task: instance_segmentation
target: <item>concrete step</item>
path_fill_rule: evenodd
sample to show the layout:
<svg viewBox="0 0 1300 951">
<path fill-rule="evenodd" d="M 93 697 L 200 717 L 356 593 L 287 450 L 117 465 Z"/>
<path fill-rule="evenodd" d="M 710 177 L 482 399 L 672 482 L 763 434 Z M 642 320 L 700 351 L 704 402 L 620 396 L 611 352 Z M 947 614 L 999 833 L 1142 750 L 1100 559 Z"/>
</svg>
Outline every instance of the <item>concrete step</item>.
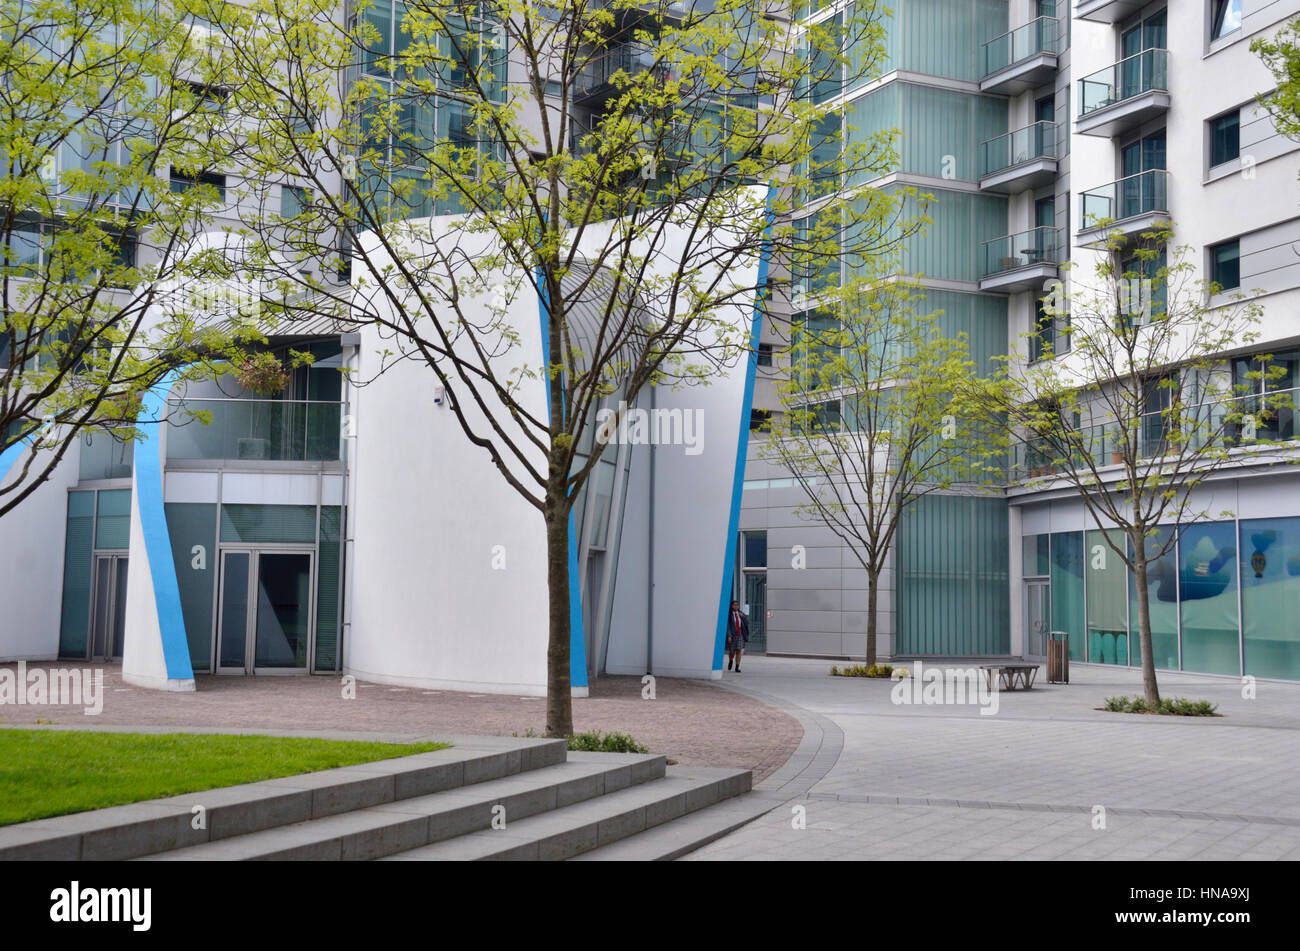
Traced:
<svg viewBox="0 0 1300 951">
<path fill-rule="evenodd" d="M 669 861 L 687 854 L 749 823 L 782 804 L 782 800 L 749 793 L 721 802 L 667 824 L 650 829 L 574 857 L 578 861 Z"/>
<path fill-rule="evenodd" d="M 459 788 L 369 806 L 337 814 L 143 856 L 145 860 L 350 860 L 373 859 L 490 829 L 495 816 L 503 816 L 507 824 L 662 778 L 665 770 L 665 757 L 652 755 L 572 753 L 569 761 Z"/>
<path fill-rule="evenodd" d="M 483 737 L 457 739 L 458 745 L 444 750 L 154 800 L 0 827 L 0 860 L 121 860 L 230 839 L 262 831 L 469 787 L 562 764 L 567 760 L 564 740 Z"/>
<path fill-rule="evenodd" d="M 656 827 L 670 827 L 723 800 L 748 792 L 753 777 L 749 770 L 669 766 L 662 778 L 530 818 L 507 822 L 505 828 L 481 830 L 446 841 L 391 854 L 387 860 L 560 860 L 570 858 Z"/>
</svg>

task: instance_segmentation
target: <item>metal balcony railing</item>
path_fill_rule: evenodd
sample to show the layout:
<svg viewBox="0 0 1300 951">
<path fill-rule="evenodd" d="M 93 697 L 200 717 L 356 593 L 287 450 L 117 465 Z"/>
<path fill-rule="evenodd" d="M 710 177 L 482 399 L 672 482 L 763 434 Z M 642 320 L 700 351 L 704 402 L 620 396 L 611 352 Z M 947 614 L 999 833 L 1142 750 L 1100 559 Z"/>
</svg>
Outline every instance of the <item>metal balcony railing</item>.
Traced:
<svg viewBox="0 0 1300 951">
<path fill-rule="evenodd" d="M 1042 121 L 985 141 L 981 145 L 981 176 L 986 176 L 1037 159 L 1045 158 L 1054 159 L 1058 157 L 1057 144 L 1059 127 L 1057 123 Z"/>
<path fill-rule="evenodd" d="M 587 62 L 574 82 L 573 93 L 577 99 L 587 98 L 612 89 L 614 78 L 620 71 L 631 77 L 651 70 L 666 76 L 667 72 L 662 65 L 656 67 L 656 55 L 652 49 L 634 44 L 621 44 Z"/>
<path fill-rule="evenodd" d="M 337 461 L 340 457 L 342 406 L 340 402 L 315 401 L 217 399 L 174 399 L 168 401 L 167 459 L 190 460 Z M 203 423 L 200 412 L 210 414 L 211 422 Z"/>
<path fill-rule="evenodd" d="M 1240 396 L 1197 405 L 1181 415 L 1182 434 L 1171 432 L 1175 418 L 1162 412 L 1145 413 L 1138 419 L 1135 432 L 1127 433 L 1117 421 L 1079 427 L 1074 443 L 1078 451 L 1071 464 L 1075 469 L 1086 465 L 1088 457 L 1098 468 L 1122 464 L 1133 446 L 1141 460 L 1179 453 L 1184 445 L 1191 451 L 1199 451 L 1210 445 L 1228 449 L 1249 447 L 1297 440 L 1300 436 L 1296 415 L 1300 405 L 1300 387 L 1261 395 Z M 1012 478 L 1041 478 L 1061 472 L 1068 467 L 1057 448 L 1040 441 L 1027 440 L 1015 444 L 1011 462 Z"/>
<path fill-rule="evenodd" d="M 1091 227 L 1099 220 L 1119 221 L 1148 214 L 1168 211 L 1168 172 L 1164 170 L 1152 170 L 1133 175 L 1101 187 L 1081 193 L 1081 220 L 1085 229 Z"/>
<path fill-rule="evenodd" d="M 1024 232 L 1000 237 L 984 243 L 981 276 L 986 277 L 1038 264 L 1060 264 L 1060 243 L 1057 229 L 1048 227 L 1040 227 Z"/>
<path fill-rule="evenodd" d="M 1080 119 L 1101 109 L 1155 90 L 1168 91 L 1167 67 L 1168 53 L 1163 49 L 1147 49 L 1080 80 Z"/>
<path fill-rule="evenodd" d="M 1041 17 L 1023 26 L 995 38 L 984 44 L 984 77 L 1042 53 L 1059 53 L 1059 21 L 1051 17 Z"/>
</svg>

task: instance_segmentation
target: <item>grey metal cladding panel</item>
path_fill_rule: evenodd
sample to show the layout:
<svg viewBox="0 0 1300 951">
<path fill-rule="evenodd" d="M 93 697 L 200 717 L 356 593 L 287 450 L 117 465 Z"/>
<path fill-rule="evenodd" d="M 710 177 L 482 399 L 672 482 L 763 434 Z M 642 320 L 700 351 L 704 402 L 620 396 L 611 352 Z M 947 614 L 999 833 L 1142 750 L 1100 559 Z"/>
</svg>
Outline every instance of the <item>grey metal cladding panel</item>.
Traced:
<svg viewBox="0 0 1300 951">
<path fill-rule="evenodd" d="M 748 507 L 742 506 L 739 521 L 739 527 L 741 531 L 748 531 L 763 530 L 767 528 L 769 520 L 768 509 L 764 506 Z"/>
<path fill-rule="evenodd" d="M 1300 257 L 1295 250 L 1296 243 L 1300 241 L 1300 219 L 1294 219 L 1241 237 L 1241 288 L 1247 291 L 1255 290 L 1276 291 L 1300 286 Z"/>
<path fill-rule="evenodd" d="M 837 612 L 842 610 L 843 606 L 842 592 L 823 588 L 813 589 L 800 589 L 787 587 L 775 592 L 769 585 L 768 594 L 768 608 L 775 610 L 774 606 L 785 612 Z"/>
<path fill-rule="evenodd" d="M 769 592 L 777 592 L 787 589 L 811 590 L 818 589 L 835 592 L 837 597 L 842 589 L 841 570 L 837 568 L 792 570 L 788 568 L 769 568 L 767 578 Z M 776 603 L 770 600 L 773 595 L 769 594 L 769 607 Z"/>
<path fill-rule="evenodd" d="M 841 615 L 839 611 L 787 611 L 773 609 L 768 628 L 769 632 L 776 631 L 818 633 L 834 633 L 837 637 L 841 630 Z"/>
<path fill-rule="evenodd" d="M 799 519 L 794 525 L 780 517 L 784 514 L 789 519 L 789 511 L 782 512 L 774 509 L 769 511 L 768 545 L 770 551 L 779 547 L 788 551 L 795 545 L 803 545 L 805 549 L 820 548 L 832 549 L 838 552 L 843 544 L 833 531 L 820 522 Z M 840 563 L 838 556 L 834 564 L 838 567 Z"/>
<path fill-rule="evenodd" d="M 1257 164 L 1290 152 L 1300 149 L 1300 144 L 1278 133 L 1268 113 L 1257 104 L 1247 104 L 1241 108 L 1240 145 L 1240 154 L 1253 160 Z"/>
<path fill-rule="evenodd" d="M 1300 4 L 1292 0 L 1246 0 L 1243 4 L 1242 33 L 1244 37 L 1294 15 L 1300 11 Z"/>
<path fill-rule="evenodd" d="M 797 534 L 792 536 L 784 535 L 774 540 L 772 531 L 768 534 L 768 568 L 799 570 L 828 569 L 841 570 L 840 548 L 827 545 L 809 545 L 796 539 L 801 537 Z M 803 545 L 803 550 L 799 552 L 794 551 L 795 546 Z M 796 566 L 796 558 L 802 565 Z"/>
<path fill-rule="evenodd" d="M 775 631 L 769 628 L 767 643 L 768 653 L 806 654 L 830 657 L 843 656 L 842 635 L 838 632 Z"/>
</svg>

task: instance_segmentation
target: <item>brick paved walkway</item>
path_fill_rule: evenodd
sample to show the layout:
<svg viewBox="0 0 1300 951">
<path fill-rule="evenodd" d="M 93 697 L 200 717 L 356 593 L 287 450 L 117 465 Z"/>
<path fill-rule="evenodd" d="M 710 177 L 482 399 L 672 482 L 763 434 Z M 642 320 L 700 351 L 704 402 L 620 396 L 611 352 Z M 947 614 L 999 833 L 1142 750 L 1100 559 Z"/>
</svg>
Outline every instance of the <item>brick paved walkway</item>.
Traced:
<svg viewBox="0 0 1300 951">
<path fill-rule="evenodd" d="M 100 666 L 104 671 L 105 695 L 103 713 L 86 717 L 80 707 L 0 705 L 0 724 L 21 725 L 42 721 L 70 727 L 129 726 L 189 726 L 387 733 L 506 735 L 545 730 L 545 701 L 541 698 L 435 691 L 358 683 L 355 700 L 343 700 L 339 678 L 322 676 L 198 677 L 195 693 L 166 693 L 123 684 L 119 665 L 29 664 L 28 669 Z M 720 689 L 705 682 L 658 678 L 655 701 L 642 700 L 639 677 L 601 677 L 591 688 L 591 696 L 574 700 L 575 729 L 628 732 L 653 752 L 662 753 L 685 765 L 729 766 L 753 769 L 756 783 L 770 775 L 790 757 L 803 735 L 799 721 L 750 697 Z"/>
</svg>

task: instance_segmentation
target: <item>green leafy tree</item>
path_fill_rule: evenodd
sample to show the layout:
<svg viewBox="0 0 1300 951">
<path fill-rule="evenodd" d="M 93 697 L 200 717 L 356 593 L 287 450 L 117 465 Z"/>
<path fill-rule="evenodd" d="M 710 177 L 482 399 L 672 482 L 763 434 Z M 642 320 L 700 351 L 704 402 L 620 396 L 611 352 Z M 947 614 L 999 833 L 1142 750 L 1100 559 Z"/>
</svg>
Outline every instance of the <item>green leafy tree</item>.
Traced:
<svg viewBox="0 0 1300 951">
<path fill-rule="evenodd" d="M 824 524 L 847 546 L 866 573 L 868 595 L 865 663 L 872 666 L 877 660 L 877 614 L 880 579 L 889 562 L 905 512 L 921 498 L 959 483 L 987 483 L 994 459 L 980 448 L 987 445 L 968 424 L 961 400 L 979 371 L 970 356 L 965 336 L 946 333 L 939 312 L 921 312 L 922 293 L 910 282 L 888 279 L 859 279 L 818 298 L 820 307 L 797 318 L 791 330 L 790 373 L 779 389 L 783 411 L 772 419 L 761 451 L 763 458 L 792 473 L 807 499 L 794 509 L 797 516 Z"/>
<path fill-rule="evenodd" d="M 221 113 L 212 95 L 222 65 L 182 11 L 134 0 L 0 0 L 0 449 L 25 449 L 0 488 L 0 515 L 8 513 L 41 486 L 83 432 L 107 431 L 125 443 L 133 438 L 143 392 L 174 370 L 191 377 L 211 374 L 230 331 L 212 320 L 213 302 L 194 300 L 195 287 L 216 287 L 230 272 L 227 264 L 195 244 L 223 200 L 216 187 L 201 183 L 198 171 L 219 164 Z M 235 303 L 228 300 L 216 317 L 224 322 Z"/>
<path fill-rule="evenodd" d="M 1282 27 L 1270 38 L 1262 37 L 1252 40 L 1250 47 L 1261 59 L 1273 75 L 1277 86 L 1274 90 L 1259 97 L 1259 102 L 1269 113 L 1279 133 L 1292 139 L 1300 139 L 1300 18 L 1292 20 Z"/>
<path fill-rule="evenodd" d="M 1006 415 L 1014 441 L 1014 478 L 1075 491 L 1103 535 L 1107 547 L 1135 577 L 1137 622 L 1146 704 L 1159 704 L 1149 605 L 1149 569 L 1174 548 L 1182 527 L 1215 516 L 1198 505 L 1196 492 L 1212 474 L 1245 455 L 1257 455 L 1273 441 L 1271 427 L 1287 398 L 1264 385 L 1282 371 L 1262 357 L 1244 379 L 1235 379 L 1224 354 L 1258 340 L 1259 304 L 1200 279 L 1187 249 L 1171 247 L 1171 231 L 1159 228 L 1134 240 L 1112 232 L 1098 255 L 1094 273 L 1083 280 L 1070 271 L 1066 283 L 1055 282 L 1044 299 L 1046 313 L 1056 322 L 1068 321 L 1068 353 L 1056 353 L 1052 342 L 1042 344 L 1042 359 L 1029 363 L 1022 354 L 1012 354 L 977 398 L 989 411 Z"/>
<path fill-rule="evenodd" d="M 547 536 L 549 615 L 547 731 L 570 734 L 569 515 L 604 448 L 593 425 L 598 409 L 621 398 L 631 404 L 652 385 L 696 385 L 745 356 L 750 342 L 731 305 L 753 294 L 725 277 L 766 251 L 778 265 L 796 245 L 838 255 L 844 234 L 864 256 L 890 245 L 891 196 L 877 192 L 842 198 L 842 185 L 879 178 L 892 167 L 892 147 L 884 135 L 844 147 L 837 95 L 849 83 L 879 75 L 884 53 L 881 13 L 871 1 L 815 30 L 794 29 L 782 11 L 735 0 L 696 6 L 644 0 L 412 0 L 391 12 L 387 2 L 361 3 L 349 24 L 331 22 L 332 5 L 308 0 L 254 0 L 246 7 L 214 12 L 242 79 L 231 98 L 244 117 L 242 150 L 250 215 L 244 235 L 276 279 L 297 291 L 286 315 L 331 313 L 381 330 L 389 350 L 385 362 L 417 360 L 452 394 L 451 409 L 467 441 L 487 453 L 502 478 L 539 513 Z M 548 364 L 530 365 L 520 356 L 509 304 L 520 294 L 542 298 L 546 315 Z M 271 214 L 280 183 L 301 188 L 309 200 L 290 214 Z M 300 264 L 341 259 L 351 276 L 347 287 Z M 463 213 L 432 251 L 427 214 Z M 438 250 L 485 236 L 487 251 L 469 262 Z M 544 380 L 549 399 L 543 414 L 528 403 L 528 380 Z M 504 273 L 519 278 L 502 292 L 481 276 Z M 484 297 L 499 298 L 490 320 L 473 316 Z M 287 253 L 294 266 L 273 269 L 275 253 Z"/>
</svg>

